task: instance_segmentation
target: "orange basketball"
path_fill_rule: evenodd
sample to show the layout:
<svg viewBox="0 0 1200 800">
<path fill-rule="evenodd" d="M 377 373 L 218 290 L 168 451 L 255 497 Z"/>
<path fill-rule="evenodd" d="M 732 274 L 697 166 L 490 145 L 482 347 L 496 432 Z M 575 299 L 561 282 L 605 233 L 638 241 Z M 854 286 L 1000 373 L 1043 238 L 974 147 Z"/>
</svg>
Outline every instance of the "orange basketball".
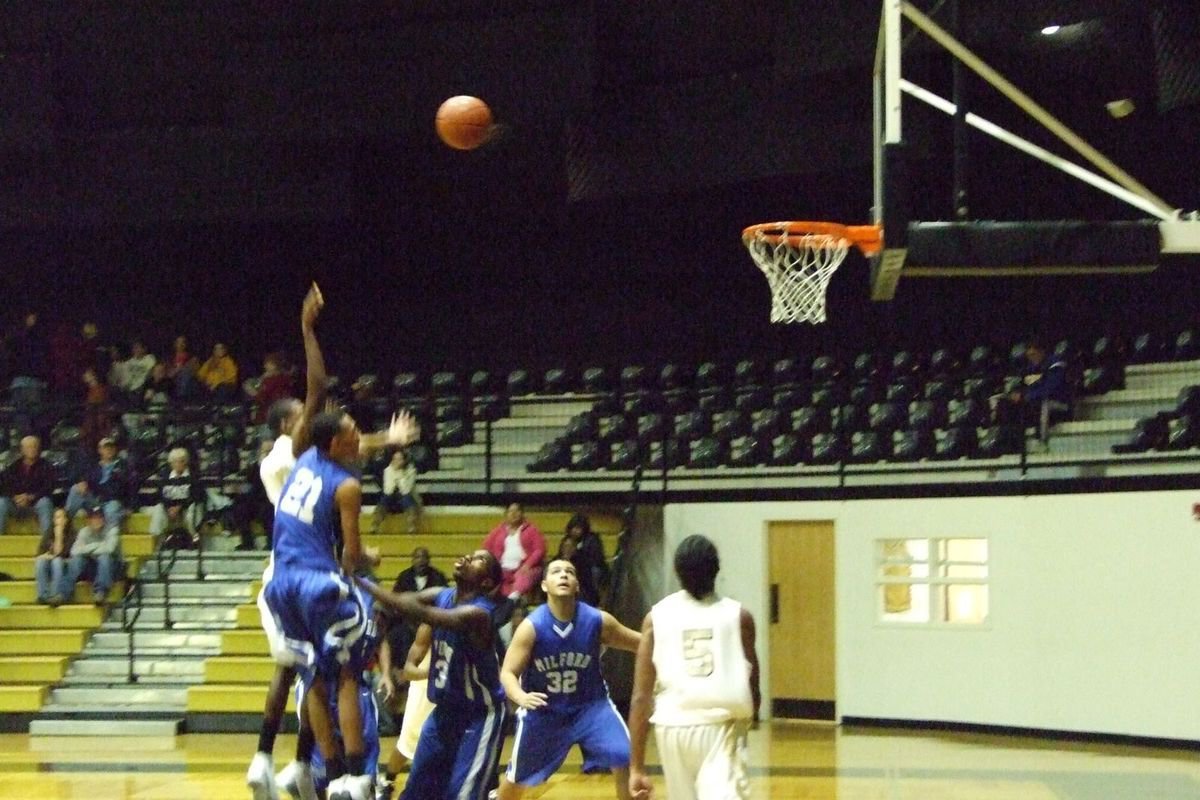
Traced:
<svg viewBox="0 0 1200 800">
<path fill-rule="evenodd" d="M 455 96 L 449 98 L 442 103 L 436 115 L 435 125 L 439 137 L 449 147 L 460 150 L 472 150 L 484 143 L 488 138 L 492 129 L 493 118 L 490 109 L 481 99 L 471 96 Z"/>
</svg>

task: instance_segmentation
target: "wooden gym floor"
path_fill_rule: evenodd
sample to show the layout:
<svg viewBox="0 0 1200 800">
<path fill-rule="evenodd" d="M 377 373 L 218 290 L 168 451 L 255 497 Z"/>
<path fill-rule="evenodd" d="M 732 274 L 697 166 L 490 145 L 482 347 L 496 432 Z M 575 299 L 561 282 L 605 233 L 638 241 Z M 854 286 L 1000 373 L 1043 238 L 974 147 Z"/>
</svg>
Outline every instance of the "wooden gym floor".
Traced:
<svg viewBox="0 0 1200 800">
<path fill-rule="evenodd" d="M 753 798 L 784 800 L 1112 800 L 1200 798 L 1200 752 L 1069 743 L 1007 737 L 906 732 L 800 724 L 775 723 L 751 734 L 750 747 Z M 165 739 L 45 737 L 0 735 L 0 798 L 38 799 L 171 800 L 248 798 L 243 776 L 257 737 L 250 735 L 188 735 Z M 552 800 L 585 800 L 614 797 L 611 777 L 579 775 L 577 750 L 549 784 L 528 792 L 525 797 Z M 281 736 L 275 750 L 279 764 L 286 761 L 295 737 Z M 655 796 L 665 797 L 660 781 Z"/>
</svg>

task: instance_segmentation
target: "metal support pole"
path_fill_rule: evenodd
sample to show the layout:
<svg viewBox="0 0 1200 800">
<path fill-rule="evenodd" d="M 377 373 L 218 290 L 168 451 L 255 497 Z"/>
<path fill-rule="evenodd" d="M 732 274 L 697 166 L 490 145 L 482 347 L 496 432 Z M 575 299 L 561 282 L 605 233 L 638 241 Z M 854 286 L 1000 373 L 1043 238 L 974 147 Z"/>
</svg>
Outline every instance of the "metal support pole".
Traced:
<svg viewBox="0 0 1200 800">
<path fill-rule="evenodd" d="M 953 97 L 955 111 L 953 125 L 953 190 L 952 201 L 953 215 L 956 220 L 965 221 L 969 216 L 968 177 L 969 157 L 968 125 L 966 119 L 968 111 L 967 103 L 968 91 L 967 76 L 960 60 L 952 59 Z M 950 15 L 952 32 L 956 37 L 960 35 L 960 0 L 951 0 Z"/>
</svg>

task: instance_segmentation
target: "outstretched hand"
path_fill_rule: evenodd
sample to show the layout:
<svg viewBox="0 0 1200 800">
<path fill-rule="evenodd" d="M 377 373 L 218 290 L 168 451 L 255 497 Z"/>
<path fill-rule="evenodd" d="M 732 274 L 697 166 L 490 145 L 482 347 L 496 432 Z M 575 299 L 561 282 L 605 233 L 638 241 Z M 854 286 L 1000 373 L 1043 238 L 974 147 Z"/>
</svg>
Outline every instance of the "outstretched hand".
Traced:
<svg viewBox="0 0 1200 800">
<path fill-rule="evenodd" d="M 405 446 L 415 441 L 419 437 L 420 431 L 419 424 L 414 416 L 406 410 L 402 410 L 393 415 L 393 416 L 386 432 L 386 441 L 388 445 Z"/>
<path fill-rule="evenodd" d="M 548 698 L 546 694 L 538 692 L 522 692 L 521 696 L 514 696 L 511 698 L 517 707 L 529 710 L 547 706 Z"/>
<path fill-rule="evenodd" d="M 324 304 L 323 296 L 317 284 L 313 282 L 304 300 L 302 308 L 302 327 L 305 329 L 311 329 L 315 322 Z"/>
<path fill-rule="evenodd" d="M 643 772 L 635 772 L 631 771 L 629 779 L 629 790 L 631 797 L 637 800 L 648 800 L 653 797 L 653 786 L 649 777 Z"/>
</svg>

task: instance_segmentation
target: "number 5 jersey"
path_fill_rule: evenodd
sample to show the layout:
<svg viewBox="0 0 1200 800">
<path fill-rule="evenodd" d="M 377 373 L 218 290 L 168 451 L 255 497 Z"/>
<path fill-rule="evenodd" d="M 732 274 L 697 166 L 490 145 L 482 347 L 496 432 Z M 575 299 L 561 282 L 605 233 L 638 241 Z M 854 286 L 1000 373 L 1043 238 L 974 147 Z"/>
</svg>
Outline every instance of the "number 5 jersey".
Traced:
<svg viewBox="0 0 1200 800">
<path fill-rule="evenodd" d="M 737 601 L 712 595 L 700 601 L 681 590 L 659 601 L 651 610 L 653 633 L 653 660 L 657 674 L 655 709 L 650 721 L 659 726 L 705 725 L 752 718 L 753 706 L 749 683 L 749 664 L 746 659 L 741 637 L 741 606 Z"/>
</svg>

